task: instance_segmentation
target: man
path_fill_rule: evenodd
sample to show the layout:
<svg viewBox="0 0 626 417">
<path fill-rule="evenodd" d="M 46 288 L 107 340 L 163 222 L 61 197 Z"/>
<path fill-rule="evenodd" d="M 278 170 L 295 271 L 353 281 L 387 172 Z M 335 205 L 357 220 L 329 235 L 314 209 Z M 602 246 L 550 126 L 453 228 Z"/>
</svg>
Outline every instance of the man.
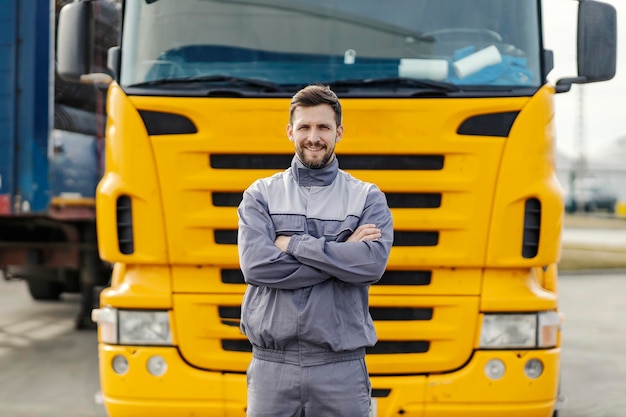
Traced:
<svg viewBox="0 0 626 417">
<path fill-rule="evenodd" d="M 368 307 L 368 287 L 379 280 L 385 269 L 393 239 L 392 218 L 384 194 L 373 184 L 361 182 L 340 169 L 333 149 L 343 133 L 341 104 L 329 87 L 314 85 L 303 89 L 292 97 L 287 135 L 294 144 L 296 153 L 290 168 L 285 171 L 257 181 L 248 188 L 239 207 L 239 227 L 238 244 L 241 268 L 248 286 L 242 304 L 241 329 L 253 345 L 253 359 L 248 369 L 248 417 L 272 416 L 343 417 L 368 417 L 371 387 L 364 359 L 366 347 L 375 345 L 377 338 Z"/>
</svg>

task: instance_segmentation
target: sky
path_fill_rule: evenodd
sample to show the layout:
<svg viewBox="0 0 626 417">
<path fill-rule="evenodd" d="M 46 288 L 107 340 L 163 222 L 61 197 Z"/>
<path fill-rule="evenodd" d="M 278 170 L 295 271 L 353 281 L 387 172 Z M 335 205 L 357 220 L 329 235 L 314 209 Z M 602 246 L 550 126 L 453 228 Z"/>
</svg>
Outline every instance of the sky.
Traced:
<svg viewBox="0 0 626 417">
<path fill-rule="evenodd" d="M 557 140 L 557 149 L 564 154 L 576 158 L 582 153 L 588 156 L 607 154 L 618 138 L 626 137 L 626 76 L 626 0 L 601 0 L 614 6 L 617 11 L 618 42 L 617 47 L 617 72 L 615 78 L 609 81 L 583 85 L 574 85 L 569 93 L 555 95 L 555 125 Z M 544 46 L 554 51 L 554 68 L 547 78 L 553 83 L 560 78 L 576 76 L 576 42 L 577 0 L 544 0 Z"/>
</svg>

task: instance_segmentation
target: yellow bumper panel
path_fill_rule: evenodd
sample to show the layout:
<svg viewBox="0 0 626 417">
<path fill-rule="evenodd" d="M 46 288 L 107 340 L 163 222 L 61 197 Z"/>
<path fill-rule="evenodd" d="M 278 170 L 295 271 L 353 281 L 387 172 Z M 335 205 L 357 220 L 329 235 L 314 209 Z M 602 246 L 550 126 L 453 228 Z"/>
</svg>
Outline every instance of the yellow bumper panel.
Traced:
<svg viewBox="0 0 626 417">
<path fill-rule="evenodd" d="M 421 376 L 375 376 L 371 378 L 374 397 L 378 404 L 378 417 L 388 417 L 400 415 L 406 417 L 551 417 L 556 401 L 559 376 L 559 349 L 531 351 L 478 351 L 465 367 L 456 372 L 441 375 Z M 191 367 L 181 359 L 176 348 L 166 347 L 133 347 L 111 346 L 101 344 L 99 348 L 101 374 L 105 405 L 110 417 L 133 417 L 140 416 L 163 417 L 200 417 L 245 416 L 246 398 L 246 378 L 244 374 L 213 372 Z M 167 372 L 162 376 L 156 377 L 149 374 L 146 365 L 148 358 L 154 355 L 161 355 L 167 363 Z M 488 361 L 494 357 L 505 363 L 506 373 L 498 380 L 488 379 L 484 370 Z M 544 373 L 534 380 L 524 374 L 524 366 L 529 359 L 540 359 L 544 366 Z M 120 376 L 113 371 L 111 365 L 116 354 L 125 356 L 129 364 L 128 371 Z"/>
<path fill-rule="evenodd" d="M 182 360 L 176 348 L 168 347 L 141 347 L 115 346 L 100 344 L 99 349 L 101 383 L 105 406 L 110 417 L 135 417 L 139 416 L 162 417 L 216 417 L 245 416 L 246 398 L 246 378 L 244 374 L 223 374 L 219 372 L 212 372 L 191 367 Z M 162 376 L 156 377 L 150 374 L 147 369 L 147 362 L 150 356 L 160 355 L 167 362 L 167 370 Z M 117 355 L 123 355 L 128 361 L 128 371 L 120 376 L 112 370 L 112 360 Z"/>
</svg>

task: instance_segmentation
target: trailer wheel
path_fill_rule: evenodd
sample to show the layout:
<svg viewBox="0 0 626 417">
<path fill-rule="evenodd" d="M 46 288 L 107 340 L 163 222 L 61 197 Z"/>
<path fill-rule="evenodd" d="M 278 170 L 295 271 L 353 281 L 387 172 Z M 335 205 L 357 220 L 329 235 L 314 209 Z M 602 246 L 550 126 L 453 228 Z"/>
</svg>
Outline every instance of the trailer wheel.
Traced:
<svg viewBox="0 0 626 417">
<path fill-rule="evenodd" d="M 61 284 L 57 282 L 35 277 L 26 277 L 27 282 L 29 291 L 32 298 L 39 301 L 52 301 L 59 300 L 60 296 L 62 292 L 63 288 Z"/>
</svg>

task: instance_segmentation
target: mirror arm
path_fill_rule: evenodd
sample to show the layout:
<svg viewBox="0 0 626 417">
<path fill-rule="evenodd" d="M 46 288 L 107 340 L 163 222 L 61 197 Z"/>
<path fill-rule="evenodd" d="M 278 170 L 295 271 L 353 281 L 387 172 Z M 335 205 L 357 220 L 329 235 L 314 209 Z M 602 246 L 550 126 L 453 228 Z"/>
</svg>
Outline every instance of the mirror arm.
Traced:
<svg viewBox="0 0 626 417">
<path fill-rule="evenodd" d="M 572 84 L 583 84 L 587 82 L 587 77 L 572 77 L 568 78 L 559 79 L 556 83 L 555 89 L 556 93 L 562 93 L 570 91 Z"/>
</svg>

